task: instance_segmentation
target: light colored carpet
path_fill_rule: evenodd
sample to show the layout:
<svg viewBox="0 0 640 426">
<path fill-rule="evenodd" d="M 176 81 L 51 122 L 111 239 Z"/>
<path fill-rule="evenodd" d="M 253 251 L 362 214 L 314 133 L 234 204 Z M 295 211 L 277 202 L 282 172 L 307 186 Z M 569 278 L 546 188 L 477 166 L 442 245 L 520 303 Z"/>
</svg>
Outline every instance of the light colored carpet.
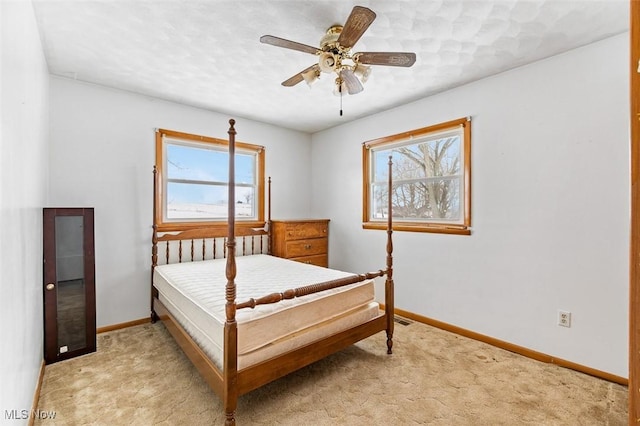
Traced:
<svg viewBox="0 0 640 426">
<path fill-rule="evenodd" d="M 237 419 L 239 425 L 522 425 L 627 425 L 627 388 L 570 370 L 528 359 L 492 346 L 442 331 L 420 323 L 413 323 L 407 326 L 396 324 L 394 355 L 387 355 L 384 332 L 369 338 L 343 351 L 241 397 L 238 404 Z M 161 323 L 138 326 L 98 335 L 98 352 L 46 366 L 38 409 L 57 412 L 55 420 L 36 421 L 36 424 L 77 425 L 220 425 L 224 423 L 221 403 L 180 350 Z"/>
</svg>

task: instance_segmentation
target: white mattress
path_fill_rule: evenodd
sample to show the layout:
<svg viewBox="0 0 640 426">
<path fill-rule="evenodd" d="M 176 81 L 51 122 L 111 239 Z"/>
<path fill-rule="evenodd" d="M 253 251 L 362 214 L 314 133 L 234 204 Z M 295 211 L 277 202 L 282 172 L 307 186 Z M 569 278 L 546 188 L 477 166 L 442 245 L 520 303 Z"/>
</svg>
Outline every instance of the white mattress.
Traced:
<svg viewBox="0 0 640 426">
<path fill-rule="evenodd" d="M 374 288 L 372 279 L 363 282 L 277 303 L 239 310 L 236 315 L 238 326 L 238 368 L 242 368 L 326 336 L 346 329 L 380 315 L 379 306 L 374 300 Z M 226 319 L 225 309 L 226 259 L 201 261 L 157 266 L 154 271 L 154 284 L 158 290 L 160 300 L 217 366 L 221 368 L 224 323 Z M 276 292 L 344 277 L 352 274 L 265 255 L 236 257 L 237 273 L 236 279 L 237 291 L 236 301 L 241 302 Z"/>
</svg>

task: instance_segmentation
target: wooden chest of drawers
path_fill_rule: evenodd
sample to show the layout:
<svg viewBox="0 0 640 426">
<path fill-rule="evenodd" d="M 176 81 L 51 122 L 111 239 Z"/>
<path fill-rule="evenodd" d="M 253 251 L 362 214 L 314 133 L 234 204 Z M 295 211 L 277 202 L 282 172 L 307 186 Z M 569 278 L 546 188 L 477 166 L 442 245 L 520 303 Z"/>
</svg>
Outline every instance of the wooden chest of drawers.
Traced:
<svg viewBox="0 0 640 426">
<path fill-rule="evenodd" d="M 325 267 L 328 267 L 328 219 L 302 219 L 298 220 L 272 220 L 272 254 L 276 256 L 293 260 Z"/>
</svg>

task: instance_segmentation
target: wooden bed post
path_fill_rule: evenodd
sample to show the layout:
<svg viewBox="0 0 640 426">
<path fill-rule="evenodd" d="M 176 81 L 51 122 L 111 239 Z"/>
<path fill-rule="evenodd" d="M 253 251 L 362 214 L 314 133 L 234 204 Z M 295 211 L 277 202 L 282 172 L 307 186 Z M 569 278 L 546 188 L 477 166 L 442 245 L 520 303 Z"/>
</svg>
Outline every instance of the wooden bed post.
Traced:
<svg viewBox="0 0 640 426">
<path fill-rule="evenodd" d="M 150 306 L 150 319 L 152 323 L 155 323 L 157 319 L 157 316 L 154 310 L 153 304 L 155 289 L 153 285 L 153 276 L 154 270 L 157 265 L 157 246 L 158 240 L 156 218 L 156 208 L 157 187 L 158 171 L 156 166 L 154 164 L 153 171 L 153 191 L 154 195 L 153 212 L 153 217 L 152 250 L 152 259 L 151 273 Z"/>
<path fill-rule="evenodd" d="M 394 324 L 394 293 L 393 270 L 393 258 L 392 254 L 393 250 L 392 234 L 393 232 L 392 209 L 392 192 L 393 188 L 392 179 L 392 157 L 390 154 L 388 165 L 388 203 L 387 240 L 387 244 L 386 248 L 387 254 L 385 290 L 385 311 L 387 323 L 387 353 L 392 354 Z"/>
<path fill-rule="evenodd" d="M 272 227 L 271 218 L 271 178 L 269 175 L 268 180 L 268 193 L 267 195 L 268 199 L 267 222 L 266 227 L 267 225 L 267 254 L 272 255 L 272 232 L 271 225 Z"/>
<path fill-rule="evenodd" d="M 225 425 L 230 426 L 235 425 L 235 414 L 238 396 L 237 383 L 237 325 L 235 317 L 236 313 L 236 285 L 234 281 L 236 274 L 235 249 L 236 244 L 235 239 L 235 133 L 235 120 L 229 119 L 230 127 L 228 131 L 229 137 L 229 166 L 228 201 L 228 236 L 226 245 L 227 249 L 226 274 L 227 281 L 226 288 L 226 320 L 224 330 L 224 348 L 223 371 L 224 379 L 223 402 L 226 419 Z"/>
</svg>

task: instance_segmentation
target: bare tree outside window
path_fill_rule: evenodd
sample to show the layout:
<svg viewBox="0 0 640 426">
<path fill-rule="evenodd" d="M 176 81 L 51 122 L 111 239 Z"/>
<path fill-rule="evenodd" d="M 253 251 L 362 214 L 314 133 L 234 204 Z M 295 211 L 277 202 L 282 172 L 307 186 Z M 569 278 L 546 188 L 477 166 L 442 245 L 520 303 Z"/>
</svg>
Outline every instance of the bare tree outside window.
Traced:
<svg viewBox="0 0 640 426">
<path fill-rule="evenodd" d="M 457 177 L 460 172 L 460 137 L 457 135 L 437 140 L 399 148 L 395 151 L 399 153 L 397 172 L 394 178 L 401 182 L 407 179 L 420 179 L 416 182 L 397 186 L 394 195 L 394 206 L 398 207 L 398 216 L 405 217 L 417 217 L 437 219 L 458 219 L 460 213 L 457 201 L 458 185 L 458 180 L 450 179 L 451 176 Z"/>
</svg>

